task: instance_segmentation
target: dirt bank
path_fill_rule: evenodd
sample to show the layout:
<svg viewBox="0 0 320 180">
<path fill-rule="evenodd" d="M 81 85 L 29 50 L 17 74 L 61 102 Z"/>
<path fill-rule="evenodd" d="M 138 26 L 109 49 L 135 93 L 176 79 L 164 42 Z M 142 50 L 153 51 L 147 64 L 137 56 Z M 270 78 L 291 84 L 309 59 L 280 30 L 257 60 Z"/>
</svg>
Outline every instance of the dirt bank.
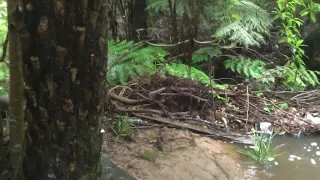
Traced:
<svg viewBox="0 0 320 180">
<path fill-rule="evenodd" d="M 239 180 L 245 179 L 245 171 L 236 161 L 231 154 L 235 152 L 230 148 L 224 148 L 224 142 L 218 141 L 208 137 L 204 137 L 186 130 L 179 130 L 164 128 L 159 128 L 150 130 L 140 130 L 133 135 L 133 140 L 124 140 L 124 138 L 115 137 L 110 134 L 105 134 L 104 139 L 103 152 L 108 152 L 115 163 L 129 174 L 140 180 L 181 180 L 211 180 L 215 179 L 220 180 Z"/>
</svg>

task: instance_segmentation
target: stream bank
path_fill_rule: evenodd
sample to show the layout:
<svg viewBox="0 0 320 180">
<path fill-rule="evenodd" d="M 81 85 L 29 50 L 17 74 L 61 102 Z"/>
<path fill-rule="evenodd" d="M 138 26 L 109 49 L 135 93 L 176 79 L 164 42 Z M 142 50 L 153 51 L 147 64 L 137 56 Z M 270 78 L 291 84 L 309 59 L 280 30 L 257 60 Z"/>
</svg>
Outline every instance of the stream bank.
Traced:
<svg viewBox="0 0 320 180">
<path fill-rule="evenodd" d="M 187 180 L 239 180 L 248 179 L 245 174 L 245 166 L 240 165 L 234 158 L 236 152 L 228 147 L 226 142 L 212 139 L 211 137 L 201 136 L 188 130 L 182 130 L 167 128 L 155 128 L 146 130 L 139 130 L 134 133 L 133 140 L 127 140 L 122 137 L 116 137 L 109 133 L 104 133 L 104 143 L 101 151 L 109 154 L 113 162 L 129 174 L 139 180 L 152 180 L 156 179 L 163 180 L 178 180 L 182 179 Z M 253 177 L 248 178 L 252 179 Z"/>
</svg>

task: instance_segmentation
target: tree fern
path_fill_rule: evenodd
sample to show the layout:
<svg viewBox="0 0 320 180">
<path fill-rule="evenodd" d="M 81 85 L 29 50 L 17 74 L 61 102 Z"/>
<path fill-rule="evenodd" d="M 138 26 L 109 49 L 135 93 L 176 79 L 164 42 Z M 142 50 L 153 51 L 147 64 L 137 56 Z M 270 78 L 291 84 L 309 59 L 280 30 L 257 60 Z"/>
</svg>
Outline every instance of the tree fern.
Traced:
<svg viewBox="0 0 320 180">
<path fill-rule="evenodd" d="M 202 47 L 195 51 L 192 57 L 192 63 L 195 64 L 206 62 L 211 58 L 219 55 L 222 54 L 221 50 L 212 46 L 208 46 L 206 47 Z"/>
<path fill-rule="evenodd" d="M 234 72 L 236 72 L 242 75 L 244 75 L 245 78 L 249 80 L 252 79 L 257 79 L 262 77 L 265 75 L 266 69 L 264 68 L 265 64 L 263 61 L 259 60 L 253 60 L 247 59 L 243 57 L 236 57 L 226 60 L 224 64 L 226 69 L 230 69 Z"/>
<path fill-rule="evenodd" d="M 162 49 L 149 46 L 146 46 L 142 43 L 135 44 L 131 41 L 116 41 L 110 40 L 108 44 L 109 51 L 108 58 L 108 65 L 107 80 L 110 85 L 114 85 L 118 83 L 125 84 L 127 83 L 129 77 L 133 78 L 139 75 L 146 73 L 155 71 L 156 67 L 156 63 L 163 63 L 165 57 L 168 53 Z"/>
<path fill-rule="evenodd" d="M 213 38 L 227 39 L 245 46 L 258 46 L 264 42 L 264 35 L 268 33 L 272 21 L 267 11 L 263 9 L 249 0 L 182 0 L 176 1 L 177 5 L 176 10 L 177 16 L 182 18 L 183 14 L 193 18 L 195 12 L 199 15 L 197 20 L 201 26 L 207 27 L 213 30 Z M 148 5 L 147 9 L 154 9 L 160 11 L 169 12 L 168 0 L 148 0 Z"/>
<path fill-rule="evenodd" d="M 180 63 L 173 63 L 171 64 L 166 64 L 161 70 L 162 73 L 169 74 L 178 77 L 187 78 L 192 80 L 199 81 L 204 84 L 209 85 L 211 85 L 216 88 L 221 89 L 226 89 L 227 87 L 227 85 L 218 84 L 211 79 L 208 75 L 201 71 L 193 67 L 188 67 L 190 66 Z"/>
<path fill-rule="evenodd" d="M 314 87 L 319 84 L 319 81 L 317 75 L 319 72 L 308 70 L 303 66 L 298 67 L 284 66 L 278 66 L 274 68 L 266 69 L 266 65 L 263 61 L 247 59 L 243 57 L 235 57 L 225 61 L 225 68 L 244 76 L 247 81 L 254 79 L 260 80 L 264 87 L 269 84 L 274 83 L 277 77 L 283 85 L 287 88 L 291 90 L 302 90 L 309 86 L 313 86 Z"/>
<path fill-rule="evenodd" d="M 220 27 L 216 31 L 213 37 L 220 38 L 227 38 L 231 41 L 241 44 L 247 47 L 250 46 L 258 46 L 262 43 L 264 43 L 264 39 L 263 35 L 268 34 L 269 30 L 271 26 L 271 19 L 267 11 L 259 7 L 259 6 L 248 0 L 230 0 L 229 6 L 221 6 L 215 7 L 215 15 Z M 219 0 L 219 4 L 223 4 L 223 2 Z M 219 11 L 216 9 L 219 8 Z"/>
</svg>

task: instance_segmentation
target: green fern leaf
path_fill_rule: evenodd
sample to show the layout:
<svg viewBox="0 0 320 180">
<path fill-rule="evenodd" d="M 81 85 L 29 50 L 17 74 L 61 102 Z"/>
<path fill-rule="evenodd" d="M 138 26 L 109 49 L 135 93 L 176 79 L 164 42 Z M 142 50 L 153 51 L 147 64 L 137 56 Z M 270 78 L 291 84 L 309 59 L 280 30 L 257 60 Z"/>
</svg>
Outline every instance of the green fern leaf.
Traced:
<svg viewBox="0 0 320 180">
<path fill-rule="evenodd" d="M 242 74 L 243 68 L 245 63 L 243 62 L 245 61 L 238 61 L 237 65 L 236 66 L 236 71 L 240 74 Z"/>
<path fill-rule="evenodd" d="M 117 83 L 126 84 L 129 76 L 133 79 L 140 75 L 154 71 L 155 71 L 157 63 L 161 63 L 164 61 L 164 57 L 169 53 L 160 48 L 156 48 L 149 46 L 145 46 L 144 44 L 140 43 L 135 44 L 131 41 L 117 41 L 111 40 L 108 42 L 109 52 L 108 56 L 109 58 L 107 68 L 108 69 L 107 76 L 107 80 L 110 85 L 116 85 Z"/>
<path fill-rule="evenodd" d="M 243 66 L 243 72 L 246 78 L 249 79 L 250 77 L 250 66 L 246 64 Z"/>
</svg>

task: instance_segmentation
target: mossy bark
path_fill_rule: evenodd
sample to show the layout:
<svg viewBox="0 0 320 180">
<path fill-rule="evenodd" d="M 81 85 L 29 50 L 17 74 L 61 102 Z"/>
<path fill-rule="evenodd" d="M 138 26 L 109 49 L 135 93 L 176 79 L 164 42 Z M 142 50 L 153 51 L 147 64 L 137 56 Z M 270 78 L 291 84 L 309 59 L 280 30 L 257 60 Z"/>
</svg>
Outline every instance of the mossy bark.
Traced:
<svg viewBox="0 0 320 180">
<path fill-rule="evenodd" d="M 24 174 L 26 179 L 57 179 L 62 180 L 73 179 L 77 180 L 86 179 L 99 179 L 99 161 L 102 138 L 100 133 L 101 119 L 104 114 L 104 105 L 103 101 L 106 75 L 105 69 L 107 62 L 107 2 L 103 0 L 80 0 L 76 1 L 58 0 L 23 0 L 24 26 L 20 33 L 23 50 L 23 62 L 26 104 L 25 119 L 27 123 L 26 144 L 26 155 L 24 161 Z"/>
</svg>

